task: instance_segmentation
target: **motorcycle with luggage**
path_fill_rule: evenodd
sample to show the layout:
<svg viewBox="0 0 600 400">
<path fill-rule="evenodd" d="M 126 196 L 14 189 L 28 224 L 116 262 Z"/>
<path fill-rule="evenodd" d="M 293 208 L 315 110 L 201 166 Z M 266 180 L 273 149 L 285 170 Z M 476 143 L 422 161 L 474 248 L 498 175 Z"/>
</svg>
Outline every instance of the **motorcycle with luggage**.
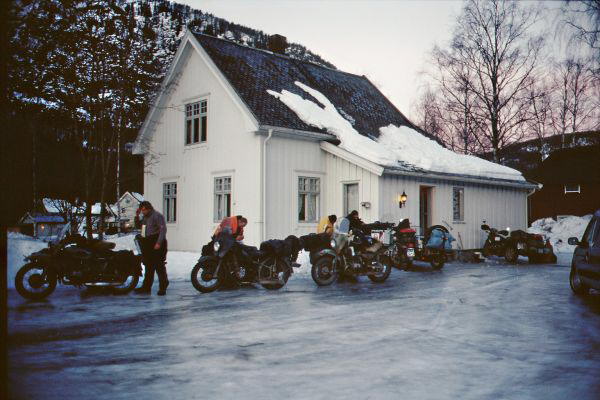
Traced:
<svg viewBox="0 0 600 400">
<path fill-rule="evenodd" d="M 451 242 L 454 240 L 446 228 L 440 225 L 436 225 L 432 226 L 426 230 L 426 234 L 422 237 L 416 235 L 416 231 L 410 227 L 410 223 L 408 219 L 403 219 L 398 225 L 393 227 L 391 233 L 391 242 L 387 252 L 395 267 L 403 269 L 408 269 L 412 266 L 414 261 L 421 261 L 430 263 L 433 269 L 442 269 L 447 260 L 446 252 L 451 246 Z M 387 234 L 383 232 L 384 238 Z"/>
<path fill-rule="evenodd" d="M 191 271 L 191 282 L 195 289 L 202 293 L 208 293 L 224 287 L 238 287 L 242 285 L 258 283 L 266 289 L 275 290 L 282 288 L 286 284 L 293 272 L 293 268 L 301 266 L 294 261 L 296 261 L 299 249 L 295 248 L 293 237 L 290 237 L 284 241 L 278 240 L 267 241 L 262 243 L 260 249 L 253 246 L 247 246 L 237 241 L 231 233 L 224 231 L 203 247 L 201 257 Z"/>
<path fill-rule="evenodd" d="M 26 264 L 21 267 L 15 276 L 15 288 L 20 295 L 27 299 L 40 300 L 53 293 L 58 283 L 82 287 L 108 287 L 116 294 L 126 294 L 133 290 L 137 285 L 142 274 L 141 255 L 128 250 L 114 251 L 115 243 L 107 242 L 95 239 L 90 240 L 78 234 L 73 235 L 69 234 L 70 227 L 68 223 L 59 234 L 57 239 L 48 243 L 48 247 L 33 253 L 25 258 Z"/>
<path fill-rule="evenodd" d="M 391 272 L 391 262 L 385 253 L 386 249 L 383 243 L 370 237 L 360 230 L 350 231 L 350 221 L 344 217 L 339 223 L 339 227 L 330 239 L 329 246 L 319 251 L 314 255 L 311 273 L 313 279 L 317 285 L 322 286 L 330 285 L 341 277 L 347 277 L 356 278 L 360 276 L 366 276 L 373 282 L 380 283 L 386 281 Z"/>
</svg>

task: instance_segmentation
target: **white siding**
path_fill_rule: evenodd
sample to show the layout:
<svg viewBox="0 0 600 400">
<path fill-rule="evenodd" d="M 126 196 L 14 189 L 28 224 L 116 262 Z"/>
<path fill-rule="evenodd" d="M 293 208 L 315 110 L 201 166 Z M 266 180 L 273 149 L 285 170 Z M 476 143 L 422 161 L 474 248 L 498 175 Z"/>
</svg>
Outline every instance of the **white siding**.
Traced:
<svg viewBox="0 0 600 400">
<path fill-rule="evenodd" d="M 152 123 L 153 134 L 149 154 L 157 156 L 156 161 L 152 161 L 152 156 L 146 155 L 147 169 L 144 178 L 144 195 L 159 211 L 163 212 L 162 184 L 168 182 L 177 182 L 177 222 L 168 225 L 169 248 L 174 250 L 199 251 L 202 245 L 208 241 L 216 225 L 213 219 L 213 188 L 215 176 L 232 175 L 232 215 L 242 214 L 248 218 L 249 224 L 246 230 L 247 243 L 257 243 L 260 239 L 260 192 L 257 188 L 260 181 L 260 139 L 253 133 L 256 129 L 252 121 L 242 110 L 226 89 L 222 79 L 209 64 L 205 56 L 200 54 L 188 43 L 178 68 L 181 73 L 175 80 L 165 106 Z M 208 139 L 206 144 L 184 146 L 184 118 L 185 104 L 204 98 L 208 99 Z"/>
<path fill-rule="evenodd" d="M 419 186 L 433 186 L 432 192 L 431 209 L 432 214 L 431 219 L 432 224 L 446 225 L 444 221 L 452 228 L 451 232 L 457 240 L 453 247 L 460 248 L 460 238 L 464 249 L 481 248 L 485 239 L 485 233 L 480 229 L 483 219 L 491 226 L 499 228 L 523 229 L 527 228 L 526 190 L 521 189 L 455 181 L 430 179 L 404 176 L 383 175 L 381 179 L 380 201 L 381 221 L 396 222 L 403 218 L 409 218 L 413 226 L 419 226 Z M 452 194 L 453 187 L 464 187 L 464 222 L 453 222 Z M 404 208 L 399 208 L 396 196 L 404 191 L 407 193 L 408 199 Z"/>
<path fill-rule="evenodd" d="M 320 178 L 321 193 L 319 197 L 318 212 L 318 217 L 323 216 L 327 208 L 324 193 L 326 182 L 324 155 L 317 141 L 300 140 L 278 137 L 272 137 L 267 143 L 266 183 L 267 187 L 266 206 L 267 213 L 266 218 L 266 238 L 271 239 L 275 238 L 282 239 L 291 234 L 298 236 L 316 232 L 316 223 L 298 222 L 298 177 L 303 176 Z"/>
<path fill-rule="evenodd" d="M 366 222 L 371 222 L 377 219 L 379 215 L 379 176 L 348 161 L 335 155 L 323 152 L 326 156 L 327 183 L 326 188 L 326 206 L 324 215 L 335 214 L 339 217 L 343 215 L 343 204 L 344 200 L 343 191 L 343 185 L 347 183 L 358 183 L 359 187 L 359 203 L 370 203 L 370 209 L 360 205 L 358 210 L 361 218 Z"/>
</svg>

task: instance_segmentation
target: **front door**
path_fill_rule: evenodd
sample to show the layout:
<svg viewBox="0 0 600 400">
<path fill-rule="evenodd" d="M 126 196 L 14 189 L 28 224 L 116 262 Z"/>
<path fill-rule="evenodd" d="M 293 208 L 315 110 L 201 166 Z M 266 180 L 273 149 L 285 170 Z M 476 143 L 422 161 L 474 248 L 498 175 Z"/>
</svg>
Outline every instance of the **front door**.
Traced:
<svg viewBox="0 0 600 400">
<path fill-rule="evenodd" d="M 344 184 L 344 215 L 348 215 L 352 210 L 358 210 L 359 206 L 359 198 L 358 183 L 353 183 L 351 184 Z"/>
<path fill-rule="evenodd" d="M 420 230 L 421 235 L 425 235 L 426 230 L 431 224 L 431 187 L 421 186 L 420 189 L 420 200 L 419 198 L 420 209 L 419 213 L 420 217 Z"/>
</svg>

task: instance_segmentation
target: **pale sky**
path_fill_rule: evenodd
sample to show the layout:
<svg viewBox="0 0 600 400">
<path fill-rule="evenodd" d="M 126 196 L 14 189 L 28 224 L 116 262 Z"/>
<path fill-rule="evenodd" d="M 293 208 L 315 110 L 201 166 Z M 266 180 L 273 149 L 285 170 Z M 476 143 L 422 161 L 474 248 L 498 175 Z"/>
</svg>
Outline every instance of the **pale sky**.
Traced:
<svg viewBox="0 0 600 400">
<path fill-rule="evenodd" d="M 409 104 L 415 99 L 420 82 L 419 72 L 423 69 L 427 56 L 436 41 L 441 43 L 449 39 L 455 19 L 462 7 L 462 1 L 348 0 L 313 1 L 309 0 L 179 0 L 181 2 L 224 19 L 272 34 L 280 34 L 287 37 L 288 41 L 300 43 L 344 71 L 365 75 L 406 115 L 410 114 Z"/>
<path fill-rule="evenodd" d="M 365 75 L 407 116 L 411 115 L 410 105 L 417 97 L 419 89 L 426 79 L 421 75 L 434 44 L 445 45 L 450 39 L 456 18 L 463 6 L 463 1 L 456 0 L 299 0 L 178 0 L 181 2 L 229 21 L 263 31 L 268 34 L 280 34 L 287 37 L 288 41 L 299 43 L 335 65 L 338 69 L 357 74 Z M 549 2 L 553 8 L 561 3 Z"/>
</svg>

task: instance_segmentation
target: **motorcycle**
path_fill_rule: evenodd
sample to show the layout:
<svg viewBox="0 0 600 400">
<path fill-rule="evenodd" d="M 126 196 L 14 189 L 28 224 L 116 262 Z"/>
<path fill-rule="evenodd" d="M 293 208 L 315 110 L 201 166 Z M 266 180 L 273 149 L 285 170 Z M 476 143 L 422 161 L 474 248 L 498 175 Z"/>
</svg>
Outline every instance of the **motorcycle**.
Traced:
<svg viewBox="0 0 600 400">
<path fill-rule="evenodd" d="M 386 281 L 391 272 L 391 264 L 385 253 L 385 246 L 379 241 L 372 239 L 361 232 L 354 232 L 350 230 L 350 221 L 344 217 L 340 222 L 338 230 L 334 232 L 329 244 L 329 248 L 322 249 L 315 255 L 311 273 L 313 279 L 317 285 L 322 286 L 330 285 L 340 277 L 345 276 L 355 277 L 366 275 L 371 281 L 379 283 Z"/>
<path fill-rule="evenodd" d="M 82 287 L 102 286 L 110 287 L 115 294 L 126 294 L 136 287 L 142 274 L 141 257 L 128 250 L 114 251 L 115 243 L 96 240 L 89 240 L 78 234 L 74 235 L 68 234 L 69 228 L 68 223 L 55 241 L 49 242 L 48 247 L 25 257 L 26 264 L 21 267 L 15 276 L 15 286 L 18 293 L 25 298 L 35 300 L 43 299 L 54 292 L 58 282 L 67 285 Z"/>
<path fill-rule="evenodd" d="M 301 267 L 295 261 L 297 254 L 293 257 L 292 251 L 278 251 L 267 244 L 270 242 L 262 242 L 260 250 L 252 246 L 248 246 L 238 242 L 230 233 L 224 232 L 203 247 L 202 255 L 191 271 L 191 280 L 195 289 L 202 293 L 209 293 L 225 286 L 239 286 L 243 284 L 249 284 L 258 283 L 266 289 L 275 290 L 282 288 L 286 284 L 293 272 L 293 267 Z"/>
<path fill-rule="evenodd" d="M 552 246 L 548 240 L 544 240 L 544 236 L 537 234 L 531 234 L 521 230 L 512 231 L 508 228 L 505 230 L 498 230 L 487 225 L 484 221 L 480 228 L 488 234 L 482 250 L 483 256 L 488 257 L 493 255 L 503 257 L 510 263 L 516 263 L 519 256 L 523 256 L 528 257 L 528 262 L 533 263 L 547 260 L 550 262 L 556 262 L 556 256 L 554 255 Z"/>
</svg>

